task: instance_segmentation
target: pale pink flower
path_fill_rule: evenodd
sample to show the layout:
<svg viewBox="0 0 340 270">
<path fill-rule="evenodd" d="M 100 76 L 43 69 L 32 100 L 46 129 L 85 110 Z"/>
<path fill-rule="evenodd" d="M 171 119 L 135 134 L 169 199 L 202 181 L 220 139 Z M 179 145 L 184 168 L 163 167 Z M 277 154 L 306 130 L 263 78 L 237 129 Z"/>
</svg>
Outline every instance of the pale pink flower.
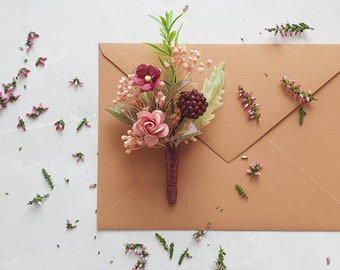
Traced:
<svg viewBox="0 0 340 270">
<path fill-rule="evenodd" d="M 327 255 L 326 260 L 327 265 L 330 264 L 331 260 L 332 259 L 328 256 Z"/>
<path fill-rule="evenodd" d="M 133 125 L 132 129 L 134 134 L 141 137 L 144 137 L 144 140 L 148 147 L 154 146 L 159 142 L 159 138 L 163 138 L 167 136 L 169 132 L 169 128 L 167 124 L 164 123 L 165 117 L 164 111 L 156 110 L 151 113 L 146 111 L 141 111 L 137 113 L 137 122 Z"/>
<path fill-rule="evenodd" d="M 143 92 L 156 89 L 160 84 L 161 79 L 160 77 L 161 73 L 160 69 L 156 67 L 151 65 L 142 64 L 137 67 L 135 77 L 134 75 L 133 79 L 136 85 L 140 86 L 140 91 Z"/>
</svg>

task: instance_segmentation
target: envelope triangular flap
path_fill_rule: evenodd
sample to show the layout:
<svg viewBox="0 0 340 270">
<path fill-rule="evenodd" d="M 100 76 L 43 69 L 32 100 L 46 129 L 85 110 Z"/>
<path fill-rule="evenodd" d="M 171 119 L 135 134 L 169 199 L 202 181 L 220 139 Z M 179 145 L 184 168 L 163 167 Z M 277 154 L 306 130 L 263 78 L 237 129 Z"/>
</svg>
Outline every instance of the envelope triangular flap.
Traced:
<svg viewBox="0 0 340 270">
<path fill-rule="evenodd" d="M 199 137 L 209 148 L 227 162 L 230 162 L 249 148 L 298 107 L 299 103 L 286 93 L 287 91 L 280 81 L 285 74 L 291 79 L 295 79 L 301 86 L 302 90 L 316 92 L 340 70 L 340 47 L 335 45 L 269 44 L 234 45 L 216 44 L 188 44 L 187 49 L 198 49 L 202 54 L 204 60 L 211 59 L 216 66 L 221 62 L 225 62 L 225 77 L 223 101 L 224 105 L 216 111 L 216 117 L 209 126 L 203 129 L 203 134 Z M 145 44 L 123 43 L 114 44 L 110 43 L 100 43 L 100 49 L 105 58 L 109 61 L 124 74 L 132 73 L 136 66 L 142 63 L 160 66 L 156 55 L 152 53 L 153 49 Z M 261 116 L 259 122 L 248 120 L 247 112 L 242 108 L 237 91 L 238 85 L 242 86 L 246 91 L 251 92 L 256 96 L 256 103 L 260 103 L 259 112 Z"/>
</svg>

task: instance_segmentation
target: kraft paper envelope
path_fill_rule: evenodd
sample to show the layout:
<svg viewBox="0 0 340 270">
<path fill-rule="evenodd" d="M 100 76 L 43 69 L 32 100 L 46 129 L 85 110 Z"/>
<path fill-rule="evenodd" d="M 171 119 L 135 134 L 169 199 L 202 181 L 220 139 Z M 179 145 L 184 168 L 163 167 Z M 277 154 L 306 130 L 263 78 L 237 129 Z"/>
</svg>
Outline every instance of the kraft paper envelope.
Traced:
<svg viewBox="0 0 340 270">
<path fill-rule="evenodd" d="M 117 44 L 101 43 L 99 47 L 99 103 L 98 200 L 97 229 L 188 229 L 192 230 L 203 229 L 209 221 L 213 230 L 301 230 L 305 231 L 320 230 L 340 230 L 340 73 L 340 45 L 334 45 L 198 45 L 192 44 L 187 47 L 199 49 L 205 59 L 211 58 L 215 64 L 225 63 L 224 105 L 215 111 L 217 115 L 210 125 L 204 128 L 197 142 L 181 146 L 178 180 L 178 202 L 173 208 L 167 204 L 164 148 L 154 149 L 144 148 L 126 155 L 120 138 L 130 127 L 121 123 L 104 110 L 116 95 L 117 82 L 123 75 L 131 74 L 134 68 L 141 63 L 159 65 L 157 57 L 149 46 L 142 44 Z M 298 102 L 287 91 L 280 81 L 283 75 L 297 80 L 303 90 L 312 90 L 318 100 L 305 105 L 306 116 L 303 125 L 299 125 Z M 246 111 L 242 108 L 237 91 L 238 84 L 256 97 L 261 115 L 259 122 L 249 120 Z M 250 163 L 259 161 L 264 164 L 261 177 L 251 178 L 246 173 Z M 235 188 L 236 184 L 242 186 L 248 196 L 248 200 L 239 195 Z M 241 155 L 248 155 L 248 160 L 241 159 Z"/>
</svg>

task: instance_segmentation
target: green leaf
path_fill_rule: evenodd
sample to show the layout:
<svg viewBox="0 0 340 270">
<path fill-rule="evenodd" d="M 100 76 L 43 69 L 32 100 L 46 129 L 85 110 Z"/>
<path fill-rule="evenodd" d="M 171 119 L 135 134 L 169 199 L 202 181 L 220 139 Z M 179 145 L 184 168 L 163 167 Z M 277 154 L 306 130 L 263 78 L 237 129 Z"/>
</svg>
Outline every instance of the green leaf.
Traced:
<svg viewBox="0 0 340 270">
<path fill-rule="evenodd" d="M 175 135 L 170 139 L 176 142 L 174 143 L 177 145 L 184 141 L 185 141 L 193 137 L 197 136 L 201 134 L 200 130 L 198 129 L 197 128 L 191 119 L 185 118 L 181 122 L 176 129 Z"/>
<path fill-rule="evenodd" d="M 160 17 L 160 18 L 162 25 L 164 28 L 165 29 L 167 29 L 167 22 L 165 18 L 161 16 Z"/>
<path fill-rule="evenodd" d="M 169 30 L 171 29 L 176 22 L 183 14 L 182 12 L 181 14 L 176 17 L 172 22 L 170 25 Z"/>
<path fill-rule="evenodd" d="M 167 53 L 167 52 L 160 47 L 154 44 L 150 43 L 144 43 L 146 44 L 157 50 L 159 54 L 165 55 L 166 57 Z"/>
<path fill-rule="evenodd" d="M 178 42 L 179 35 L 183 25 L 183 23 L 182 23 L 176 33 L 176 35 L 174 39 L 174 45 L 176 46 Z"/>
<path fill-rule="evenodd" d="M 210 123 L 210 121 L 216 116 L 213 113 L 216 109 L 223 105 L 221 101 L 224 91 L 222 88 L 224 84 L 224 63 L 221 63 L 218 67 L 214 67 L 214 69 L 209 79 L 205 79 L 203 87 L 201 91 L 205 97 L 208 103 L 207 109 L 203 116 L 199 117 L 198 119 L 194 120 L 194 123 L 199 130 Z"/>
<path fill-rule="evenodd" d="M 172 31 L 171 33 L 170 31 L 169 38 L 169 42 L 172 42 L 176 35 L 176 31 Z"/>
<path fill-rule="evenodd" d="M 169 102 L 173 99 L 174 95 L 184 88 L 189 82 L 189 81 L 184 80 L 179 82 L 174 84 L 175 85 L 170 85 L 168 88 L 168 92 L 165 93 L 166 98 L 165 101 L 164 106 L 167 107 Z"/>
<path fill-rule="evenodd" d="M 122 122 L 126 124 L 132 125 L 133 124 L 133 120 L 131 119 L 136 119 L 136 113 L 134 108 L 125 104 L 119 104 L 117 105 L 112 105 L 105 108 L 105 109 L 117 119 Z M 126 113 L 123 113 L 122 111 L 123 109 L 126 110 Z M 131 115 L 131 118 L 128 117 L 127 114 Z"/>
</svg>

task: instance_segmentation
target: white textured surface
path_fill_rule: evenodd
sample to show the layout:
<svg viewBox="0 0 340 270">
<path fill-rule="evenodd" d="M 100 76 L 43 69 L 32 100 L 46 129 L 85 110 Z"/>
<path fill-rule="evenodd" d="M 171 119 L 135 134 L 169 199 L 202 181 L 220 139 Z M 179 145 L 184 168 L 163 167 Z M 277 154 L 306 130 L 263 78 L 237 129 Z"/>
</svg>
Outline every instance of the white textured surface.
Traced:
<svg viewBox="0 0 340 270">
<path fill-rule="evenodd" d="M 16 91 L 21 94 L 21 98 L 0 113 L 0 270 L 30 269 L 131 269 L 136 259 L 133 255 L 124 255 L 124 242 L 140 242 L 146 245 L 151 255 L 147 269 L 213 269 L 220 244 L 227 253 L 225 260 L 228 269 L 243 270 L 247 269 L 260 270 L 340 269 L 340 232 L 209 232 L 200 243 L 196 243 L 191 236 L 194 231 L 163 231 L 159 232 L 167 241 L 175 243 L 174 258 L 171 262 L 154 235 L 155 231 L 96 231 L 96 189 L 89 189 L 89 184 L 97 182 L 97 87 L 98 83 L 97 62 L 97 46 L 99 42 L 159 42 L 158 27 L 147 15 L 162 15 L 168 9 L 179 13 L 187 3 L 190 7 L 183 18 L 184 24 L 180 41 L 194 43 L 243 43 L 267 43 L 340 43 L 339 29 L 340 21 L 340 0 L 313 1 L 297 0 L 279 1 L 275 0 L 204 1 L 126 0 L 122 1 L 104 0 L 93 1 L 87 0 L 58 1 L 32 0 L 0 0 L 0 7 L 0 82 L 9 83 L 20 67 L 27 66 L 31 71 L 28 78 L 20 80 Z M 317 30 L 307 32 L 301 37 L 283 39 L 264 32 L 263 28 L 287 21 L 293 23 L 304 21 Z M 23 46 L 29 31 L 35 31 L 40 35 L 28 55 L 17 48 Z M 50 108 L 36 120 L 26 119 L 25 114 L 41 102 Z M 50 197 L 39 207 L 26 205 L 38 193 L 49 193 Z M 177 267 L 178 257 L 187 246 L 194 258 Z M 50 191 L 41 174 L 42 167 L 46 169 L 52 177 L 56 188 Z M 83 87 L 75 89 L 67 83 L 76 76 L 85 82 Z M 56 132 L 53 123 L 62 118 L 67 123 L 64 132 Z M 68 231 L 64 228 L 67 217 L 72 221 L 79 219 L 78 228 Z M 76 132 L 77 125 L 84 116 L 93 126 Z M 16 128 L 18 115 L 25 119 L 27 128 L 26 133 Z M 85 154 L 85 161 L 79 164 L 70 156 L 79 150 Z M 45 67 L 34 67 L 35 61 L 40 55 L 48 58 Z M 331 265 L 326 265 L 325 256 L 331 256 Z M 69 185 L 64 182 L 65 176 L 70 179 Z M 26 57 L 29 63 L 22 63 Z"/>
</svg>

